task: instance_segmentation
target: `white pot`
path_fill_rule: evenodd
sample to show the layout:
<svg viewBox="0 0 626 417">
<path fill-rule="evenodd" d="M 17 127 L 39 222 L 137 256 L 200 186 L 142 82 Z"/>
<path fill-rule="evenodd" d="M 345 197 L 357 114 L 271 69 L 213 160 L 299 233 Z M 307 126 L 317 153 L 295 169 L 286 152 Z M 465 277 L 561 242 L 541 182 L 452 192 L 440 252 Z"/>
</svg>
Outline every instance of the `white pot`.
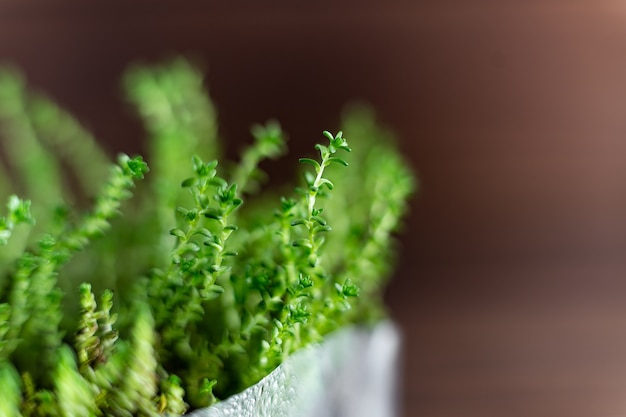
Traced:
<svg viewBox="0 0 626 417">
<path fill-rule="evenodd" d="M 371 328 L 350 327 L 339 331 L 329 336 L 324 343 L 306 348 L 296 353 L 269 375 L 257 384 L 211 407 L 190 413 L 188 417 L 396 417 L 398 408 L 397 387 L 400 338 L 397 328 L 391 322 L 384 322 Z"/>
</svg>

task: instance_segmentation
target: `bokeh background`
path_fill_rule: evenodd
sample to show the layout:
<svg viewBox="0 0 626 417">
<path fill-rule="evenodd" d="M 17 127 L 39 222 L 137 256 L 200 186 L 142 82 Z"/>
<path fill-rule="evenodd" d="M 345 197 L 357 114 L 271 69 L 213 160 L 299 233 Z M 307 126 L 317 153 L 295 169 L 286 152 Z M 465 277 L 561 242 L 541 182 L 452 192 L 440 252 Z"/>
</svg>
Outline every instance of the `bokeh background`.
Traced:
<svg viewBox="0 0 626 417">
<path fill-rule="evenodd" d="M 206 65 L 210 92 L 218 107 L 222 134 L 232 155 L 248 137 L 249 125 L 276 116 L 289 134 L 294 155 L 308 151 L 323 129 L 336 130 L 343 104 L 358 98 L 375 105 L 381 120 L 396 131 L 402 149 L 417 170 L 422 184 L 405 227 L 397 272 L 387 294 L 391 313 L 404 332 L 403 415 L 425 417 L 487 416 L 580 417 L 626 416 L 626 5 L 618 1 L 546 1 L 409 0 L 176 2 L 111 0 L 107 2 L 4 0 L 0 2 L 0 61 L 11 62 L 23 70 L 34 87 L 50 95 L 79 118 L 111 151 L 140 152 L 143 128 L 123 98 L 119 81 L 126 66 L 139 60 L 150 62 L 186 53 Z"/>
</svg>

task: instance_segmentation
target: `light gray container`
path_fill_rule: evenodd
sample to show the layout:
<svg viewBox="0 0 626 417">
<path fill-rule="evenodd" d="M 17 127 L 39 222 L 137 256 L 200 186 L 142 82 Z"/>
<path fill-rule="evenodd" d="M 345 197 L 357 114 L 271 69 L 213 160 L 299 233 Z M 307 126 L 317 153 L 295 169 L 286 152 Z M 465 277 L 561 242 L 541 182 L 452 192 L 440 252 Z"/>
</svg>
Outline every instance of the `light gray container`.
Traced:
<svg viewBox="0 0 626 417">
<path fill-rule="evenodd" d="M 350 327 L 339 331 L 329 336 L 324 343 L 306 348 L 296 353 L 269 375 L 257 384 L 211 407 L 193 412 L 188 417 L 395 417 L 398 413 L 398 365 L 400 338 L 397 328 L 391 322 L 384 322 L 371 328 Z"/>
</svg>

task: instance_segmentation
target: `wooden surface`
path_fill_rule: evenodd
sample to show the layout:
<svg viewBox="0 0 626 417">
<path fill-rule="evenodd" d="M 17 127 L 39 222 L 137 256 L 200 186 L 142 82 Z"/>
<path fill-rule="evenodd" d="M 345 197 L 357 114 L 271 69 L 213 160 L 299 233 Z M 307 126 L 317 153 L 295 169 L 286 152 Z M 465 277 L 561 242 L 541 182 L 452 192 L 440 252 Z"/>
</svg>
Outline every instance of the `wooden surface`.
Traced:
<svg viewBox="0 0 626 417">
<path fill-rule="evenodd" d="M 140 150 L 141 126 L 123 102 L 117 80 L 128 63 L 141 59 L 153 60 L 181 53 L 191 53 L 207 65 L 211 92 L 219 107 L 222 132 L 234 154 L 252 123 L 277 116 L 289 133 L 295 154 L 307 151 L 322 129 L 336 129 L 341 106 L 350 99 L 364 99 L 375 105 L 384 121 L 397 131 L 403 149 L 418 170 L 422 187 L 407 224 L 398 272 L 387 294 L 391 311 L 405 332 L 404 415 L 425 417 L 490 416 L 567 417 L 626 416 L 626 7 L 616 2 L 429 1 L 419 2 L 243 2 L 226 6 L 193 1 L 177 7 L 160 2 L 85 2 L 66 0 L 49 3 L 9 0 L 0 2 L 0 60 L 10 60 L 25 70 L 31 82 L 77 114 L 113 152 Z"/>
</svg>

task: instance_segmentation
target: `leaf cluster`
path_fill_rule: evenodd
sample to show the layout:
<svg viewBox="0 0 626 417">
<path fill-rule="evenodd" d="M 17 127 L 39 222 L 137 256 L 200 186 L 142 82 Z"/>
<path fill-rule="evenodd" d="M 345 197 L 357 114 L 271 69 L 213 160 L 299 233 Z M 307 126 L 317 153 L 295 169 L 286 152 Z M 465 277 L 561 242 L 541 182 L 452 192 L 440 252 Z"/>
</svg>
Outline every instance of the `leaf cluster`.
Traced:
<svg viewBox="0 0 626 417">
<path fill-rule="evenodd" d="M 344 121 L 342 130 L 349 133 L 352 150 L 342 132 L 323 132 L 324 141 L 315 146 L 318 155 L 301 158 L 300 182 L 283 196 L 263 187 L 265 177 L 258 166 L 264 159 L 280 157 L 286 150 L 286 136 L 276 121 L 252 127 L 253 143 L 242 152 L 239 163 L 221 164 L 215 109 L 204 90 L 201 71 L 182 59 L 161 65 L 131 68 L 124 81 L 128 96 L 144 120 L 149 136 L 146 159 L 121 155 L 114 164 L 78 122 L 48 99 L 30 91 L 17 71 L 0 70 L 0 131 L 6 139 L 1 144 L 9 164 L 0 163 L 0 196 L 8 202 L 0 220 L 0 416 L 179 416 L 190 410 L 208 406 L 259 381 L 294 352 L 347 324 L 373 322 L 383 315 L 382 286 L 389 274 L 394 251 L 393 237 L 415 185 L 413 176 L 387 133 L 376 125 L 368 109 L 352 110 Z M 19 181 L 5 181 L 9 173 Z"/>
</svg>

